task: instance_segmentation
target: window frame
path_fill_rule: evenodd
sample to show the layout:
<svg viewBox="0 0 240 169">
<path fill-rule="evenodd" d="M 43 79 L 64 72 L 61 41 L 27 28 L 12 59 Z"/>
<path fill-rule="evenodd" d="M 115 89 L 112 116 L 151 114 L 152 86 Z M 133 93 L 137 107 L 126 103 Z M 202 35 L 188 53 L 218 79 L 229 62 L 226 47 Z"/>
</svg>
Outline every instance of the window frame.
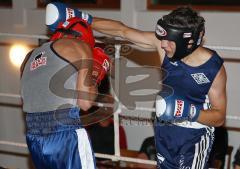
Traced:
<svg viewBox="0 0 240 169">
<path fill-rule="evenodd" d="M 116 10 L 120 10 L 120 0 L 96 0 L 96 3 L 68 3 L 67 0 L 66 1 L 66 3 L 69 4 L 70 8 L 72 6 L 74 6 L 74 8 L 79 8 L 84 9 L 88 8 L 95 9 L 99 9 Z M 41 0 L 37 0 L 37 4 L 38 8 L 43 8 L 47 5 L 43 3 L 42 4 Z"/>
<path fill-rule="evenodd" d="M 194 10 L 209 11 L 240 11 L 240 2 L 239 5 L 213 5 L 215 6 L 211 5 L 190 5 Z M 175 9 L 180 6 L 187 6 L 185 5 L 180 4 L 176 5 L 170 5 L 152 4 L 151 1 L 153 0 L 147 0 L 147 9 L 150 10 L 171 10 Z"/>
<path fill-rule="evenodd" d="M 12 0 L 8 0 L 8 2 L 4 3 L 0 1 L 0 8 L 3 7 L 7 7 L 11 8 L 13 5 L 13 4 Z"/>
</svg>

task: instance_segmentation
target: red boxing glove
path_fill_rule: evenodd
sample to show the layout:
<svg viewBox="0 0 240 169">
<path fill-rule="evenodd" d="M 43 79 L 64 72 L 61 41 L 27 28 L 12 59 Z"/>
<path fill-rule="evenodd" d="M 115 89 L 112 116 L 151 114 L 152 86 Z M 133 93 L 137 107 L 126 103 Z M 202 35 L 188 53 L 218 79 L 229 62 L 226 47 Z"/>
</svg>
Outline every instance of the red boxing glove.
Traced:
<svg viewBox="0 0 240 169">
<path fill-rule="evenodd" d="M 93 79 L 95 82 L 95 84 L 99 85 L 99 84 L 105 76 L 106 75 L 110 68 L 110 60 L 107 54 L 105 54 L 104 50 L 100 49 L 102 48 L 95 47 L 93 50 L 93 68 L 92 75 Z"/>
</svg>

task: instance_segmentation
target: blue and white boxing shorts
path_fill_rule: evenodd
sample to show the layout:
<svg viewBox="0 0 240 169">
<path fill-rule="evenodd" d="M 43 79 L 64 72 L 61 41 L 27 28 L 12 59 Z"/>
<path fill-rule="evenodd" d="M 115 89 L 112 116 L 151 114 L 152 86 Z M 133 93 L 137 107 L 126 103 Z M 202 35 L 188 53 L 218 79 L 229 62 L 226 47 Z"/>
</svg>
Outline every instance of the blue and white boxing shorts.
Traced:
<svg viewBox="0 0 240 169">
<path fill-rule="evenodd" d="M 33 113 L 27 113 L 26 117 L 27 125 L 27 133 L 26 138 L 28 147 L 32 157 L 34 164 L 37 169 L 95 169 L 96 167 L 95 159 L 86 130 L 81 127 L 79 117 L 79 108 L 73 108 L 71 109 L 65 109 L 54 111 L 49 112 Z"/>
<path fill-rule="evenodd" d="M 154 129 L 155 131 L 155 139 L 157 155 L 157 168 L 164 169 L 207 169 L 207 163 L 214 139 L 214 128 L 210 127 L 196 128 L 192 127 L 190 121 L 188 125 L 179 126 L 174 124 L 163 122 L 156 121 Z"/>
</svg>

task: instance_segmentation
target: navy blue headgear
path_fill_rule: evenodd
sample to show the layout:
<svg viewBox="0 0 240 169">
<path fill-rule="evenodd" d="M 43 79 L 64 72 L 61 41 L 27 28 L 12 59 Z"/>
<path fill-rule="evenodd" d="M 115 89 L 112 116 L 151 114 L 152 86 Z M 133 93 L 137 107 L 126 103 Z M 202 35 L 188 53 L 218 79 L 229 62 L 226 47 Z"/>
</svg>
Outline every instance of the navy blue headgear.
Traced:
<svg viewBox="0 0 240 169">
<path fill-rule="evenodd" d="M 203 35 L 200 38 L 200 33 L 203 31 L 204 34 L 204 22 L 201 24 L 200 25 L 197 30 L 192 29 L 187 27 L 183 27 L 183 28 L 167 24 L 162 17 L 161 19 L 159 19 L 156 26 L 155 33 L 156 37 L 160 40 L 165 40 L 174 41 L 176 44 L 176 50 L 172 58 L 169 59 L 172 61 L 180 60 L 185 57 L 191 53 L 201 44 Z M 189 43 L 189 41 L 192 39 L 194 41 L 193 43 Z M 188 45 L 192 45 L 191 48 L 188 48 Z"/>
</svg>

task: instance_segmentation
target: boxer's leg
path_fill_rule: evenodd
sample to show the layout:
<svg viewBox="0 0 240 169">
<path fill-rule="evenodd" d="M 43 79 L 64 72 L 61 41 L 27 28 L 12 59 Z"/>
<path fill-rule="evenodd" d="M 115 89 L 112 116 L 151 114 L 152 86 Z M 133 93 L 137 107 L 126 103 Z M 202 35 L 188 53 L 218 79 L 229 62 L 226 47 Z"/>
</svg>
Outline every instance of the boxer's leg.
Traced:
<svg viewBox="0 0 240 169">
<path fill-rule="evenodd" d="M 45 137 L 45 139 L 43 145 L 43 153 L 45 164 L 49 167 L 47 168 L 56 169 L 96 169 L 94 154 L 93 154 L 89 139 L 86 130 L 82 128 L 77 128 L 79 129 L 73 129 L 62 131 L 58 133 L 54 133 Z"/>
<path fill-rule="evenodd" d="M 36 169 L 47 169 L 47 168 L 44 164 L 44 158 L 43 160 L 42 150 L 41 141 L 42 139 L 36 135 L 31 134 L 27 133 L 26 137 L 26 141 L 28 146 L 29 151 L 31 155 L 32 160 Z"/>
<path fill-rule="evenodd" d="M 174 125 L 157 123 L 157 126 L 155 123 L 155 138 L 157 154 L 157 162 L 158 168 L 165 169 L 177 169 L 181 168 L 188 169 L 195 169 L 195 167 L 200 167 L 200 169 L 205 169 L 208 158 L 212 145 L 214 137 L 212 128 L 204 128 L 198 129 L 182 127 Z"/>
<path fill-rule="evenodd" d="M 210 153 L 213 144 L 214 138 L 214 131 L 212 128 L 208 127 L 209 128 L 197 129 L 192 129 L 192 134 L 197 136 L 195 138 L 190 140 L 186 140 L 186 142 L 182 148 L 181 149 L 177 158 L 179 162 L 179 166 L 180 168 L 193 169 L 197 169 L 195 168 L 202 169 L 207 169 L 207 163 Z"/>
</svg>

